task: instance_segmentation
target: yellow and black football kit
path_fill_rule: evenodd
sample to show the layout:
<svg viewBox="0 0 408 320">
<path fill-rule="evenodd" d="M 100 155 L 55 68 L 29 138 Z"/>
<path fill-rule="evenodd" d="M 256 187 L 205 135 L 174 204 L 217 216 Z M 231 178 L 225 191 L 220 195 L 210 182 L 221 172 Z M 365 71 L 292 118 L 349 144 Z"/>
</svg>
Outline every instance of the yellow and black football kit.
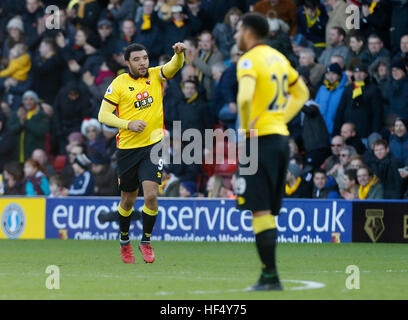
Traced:
<svg viewBox="0 0 408 320">
<path fill-rule="evenodd" d="M 292 68 L 286 57 L 276 50 L 265 44 L 259 44 L 247 51 L 240 59 L 237 66 L 237 77 L 239 84 L 238 100 L 240 128 L 245 130 L 247 136 L 246 151 L 246 156 L 258 160 L 258 169 L 254 175 L 240 175 L 238 182 L 237 207 L 242 210 L 258 211 L 263 210 L 271 210 L 273 215 L 279 214 L 284 191 L 284 187 L 289 156 L 288 138 L 289 134 L 287 124 L 300 110 L 308 97 L 308 91 L 296 70 Z M 250 144 L 248 139 L 255 139 L 254 135 L 258 140 L 258 155 L 250 155 Z M 249 166 L 250 163 L 246 165 L 240 164 L 241 168 Z M 256 129 L 255 133 L 250 133 L 250 129 Z"/>
<path fill-rule="evenodd" d="M 160 142 L 164 134 L 163 93 L 163 82 L 167 79 L 172 78 L 184 63 L 184 53 L 174 54 L 172 60 L 162 66 L 149 68 L 147 76 L 136 78 L 130 73 L 124 73 L 115 78 L 107 89 L 104 97 L 98 117 L 98 121 L 120 129 L 116 137 L 117 145 L 117 169 L 119 178 L 120 190 L 127 192 L 134 192 L 142 181 L 149 180 L 161 183 L 162 163 L 154 164 L 150 158 L 150 152 L 154 145 Z M 128 129 L 128 123 L 136 120 L 141 120 L 147 123 L 145 129 L 140 133 L 135 132 Z"/>
</svg>

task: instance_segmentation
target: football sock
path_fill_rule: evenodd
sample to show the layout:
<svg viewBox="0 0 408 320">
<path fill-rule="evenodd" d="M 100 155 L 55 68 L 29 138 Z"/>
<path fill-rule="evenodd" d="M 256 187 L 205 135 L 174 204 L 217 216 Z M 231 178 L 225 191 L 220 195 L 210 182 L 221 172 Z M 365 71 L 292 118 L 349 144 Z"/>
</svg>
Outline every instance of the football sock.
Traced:
<svg viewBox="0 0 408 320">
<path fill-rule="evenodd" d="M 279 280 L 276 268 L 275 257 L 276 244 L 277 236 L 277 232 L 275 218 L 273 215 L 266 215 L 259 217 L 253 217 L 253 227 L 255 235 L 256 245 L 258 253 L 263 264 L 262 274 L 262 278 L 267 282 L 276 282 Z"/>
<path fill-rule="evenodd" d="M 129 244 L 130 240 L 129 239 L 129 231 L 131 218 L 130 217 L 133 211 L 133 208 L 128 211 L 127 211 L 121 207 L 120 203 L 118 207 L 119 219 L 120 237 L 120 241 L 121 245 L 125 245 Z"/>
<path fill-rule="evenodd" d="M 141 243 L 148 243 L 150 242 L 150 238 L 158 213 L 158 209 L 154 210 L 149 209 L 145 204 L 142 211 L 143 223 L 143 235 L 141 241 Z"/>
</svg>

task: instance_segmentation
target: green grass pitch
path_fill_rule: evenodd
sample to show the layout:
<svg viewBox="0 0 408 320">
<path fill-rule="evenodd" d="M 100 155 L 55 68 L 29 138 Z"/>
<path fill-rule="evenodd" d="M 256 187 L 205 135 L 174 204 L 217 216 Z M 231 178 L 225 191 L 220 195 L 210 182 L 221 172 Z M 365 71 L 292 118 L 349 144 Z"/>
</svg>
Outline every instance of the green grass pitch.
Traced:
<svg viewBox="0 0 408 320">
<path fill-rule="evenodd" d="M 133 265 L 124 264 L 120 258 L 118 241 L 66 240 L 0 240 L 0 299 L 27 299 L 102 300 L 106 299 L 167 300 L 234 300 L 317 299 L 321 300 L 350 299 L 408 299 L 408 246 L 403 244 L 356 243 L 342 244 L 279 244 L 277 251 L 278 270 L 285 290 L 280 292 L 244 292 L 243 289 L 253 284 L 259 276 L 260 266 L 254 243 L 230 243 L 156 242 L 152 243 L 155 250 L 156 260 L 154 264 L 145 264 L 137 248 L 137 242 L 132 242 L 137 262 Z M 346 267 L 353 264 L 359 268 L 360 289 L 347 289 L 346 280 L 351 274 L 346 274 Z M 55 265 L 59 267 L 59 289 L 46 289 L 47 278 L 56 273 L 45 273 L 48 265 Z"/>
</svg>

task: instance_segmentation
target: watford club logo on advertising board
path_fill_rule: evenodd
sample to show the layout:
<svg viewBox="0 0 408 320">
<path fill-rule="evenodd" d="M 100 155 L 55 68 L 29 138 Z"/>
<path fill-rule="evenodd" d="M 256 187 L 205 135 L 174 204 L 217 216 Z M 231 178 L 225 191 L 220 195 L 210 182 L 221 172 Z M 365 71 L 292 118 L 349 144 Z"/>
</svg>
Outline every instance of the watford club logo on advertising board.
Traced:
<svg viewBox="0 0 408 320">
<path fill-rule="evenodd" d="M 385 228 L 383 220 L 384 216 L 384 211 L 380 209 L 367 209 L 365 213 L 366 213 L 366 222 L 364 228 L 367 234 L 373 242 L 379 241 L 378 240 L 382 234 L 384 232 Z"/>
<path fill-rule="evenodd" d="M 137 101 L 134 104 L 135 108 L 139 110 L 142 110 L 150 107 L 154 100 L 153 99 L 147 91 L 143 91 L 145 92 L 138 93 L 136 96 Z"/>
</svg>

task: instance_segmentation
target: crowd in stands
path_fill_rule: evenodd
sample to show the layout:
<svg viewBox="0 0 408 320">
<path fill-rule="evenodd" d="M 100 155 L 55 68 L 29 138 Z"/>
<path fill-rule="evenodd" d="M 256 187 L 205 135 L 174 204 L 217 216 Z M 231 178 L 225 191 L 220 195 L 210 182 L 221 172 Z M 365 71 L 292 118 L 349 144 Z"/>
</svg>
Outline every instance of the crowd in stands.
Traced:
<svg viewBox="0 0 408 320">
<path fill-rule="evenodd" d="M 268 18 L 270 33 L 266 43 L 284 54 L 309 87 L 310 98 L 301 111 L 288 125 L 290 132 L 290 160 L 286 181 L 285 195 L 289 198 L 408 199 L 408 0 L 115 0 L 0 0 L 0 194 L 8 195 L 81 196 L 117 196 L 119 192 L 116 182 L 116 130 L 96 121 L 100 103 L 109 84 L 117 75 L 128 71 L 123 56 L 124 48 L 132 42 L 142 43 L 148 50 L 151 66 L 162 65 L 171 59 L 173 43 L 180 41 L 186 43 L 185 64 L 175 77 L 164 83 L 164 106 L 166 137 L 170 139 L 171 159 L 181 154 L 189 144 L 177 141 L 177 130 L 198 129 L 204 137 L 205 129 L 214 129 L 216 137 L 212 148 L 203 147 L 203 165 L 165 162 L 160 196 L 185 197 L 222 197 L 234 199 L 237 185 L 237 162 L 231 160 L 236 154 L 236 141 L 223 136 L 227 129 L 236 130 L 239 126 L 236 97 L 238 86 L 236 76 L 237 61 L 242 54 L 235 43 L 234 36 L 242 14 L 251 11 L 262 13 Z M 358 9 L 356 18 L 350 19 L 349 5 Z M 181 128 L 175 126 L 175 121 L 181 121 Z M 224 161 L 216 163 L 216 156 Z"/>
</svg>

